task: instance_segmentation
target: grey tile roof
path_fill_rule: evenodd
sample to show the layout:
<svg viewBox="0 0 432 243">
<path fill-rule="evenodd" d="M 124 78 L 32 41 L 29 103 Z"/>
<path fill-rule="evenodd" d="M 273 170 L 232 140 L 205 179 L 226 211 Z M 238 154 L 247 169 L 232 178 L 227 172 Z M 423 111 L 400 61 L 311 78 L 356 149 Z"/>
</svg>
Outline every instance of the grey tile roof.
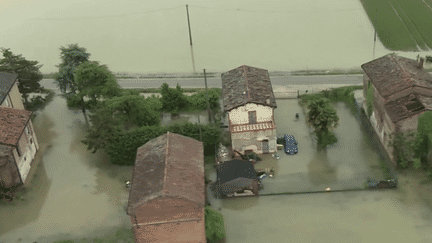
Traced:
<svg viewBox="0 0 432 243">
<path fill-rule="evenodd" d="M 0 104 L 3 103 L 4 99 L 11 89 L 16 81 L 17 81 L 18 75 L 14 73 L 10 73 L 0 72 Z"/>
<path fill-rule="evenodd" d="M 250 103 L 254 103 L 269 106 L 277 109 L 276 102 L 268 72 L 267 70 L 244 65 L 221 74 L 222 82 L 222 91 L 224 111 L 228 111 L 237 107 Z"/>
<path fill-rule="evenodd" d="M 432 76 L 422 68 L 419 68 L 418 61 L 390 54 L 364 64 L 361 66 L 364 71 L 383 98 L 386 98 L 391 95 L 411 87 L 416 86 L 432 89 Z"/>
<path fill-rule="evenodd" d="M 258 179 L 255 169 L 251 162 L 247 161 L 235 160 L 230 160 L 232 161 L 227 161 L 220 165 L 218 169 L 218 180 L 220 184 L 222 184 L 238 178 Z"/>
<path fill-rule="evenodd" d="M 30 111 L 10 108 L 8 107 L 0 107 L 0 144 L 11 146 L 16 146 L 22 134 L 30 119 L 32 112 Z"/>
<path fill-rule="evenodd" d="M 137 152 L 128 204 L 128 214 L 131 215 L 136 208 L 147 201 L 157 197 L 172 196 L 184 198 L 196 202 L 204 207 L 205 201 L 204 164 L 204 158 L 203 143 L 194 139 L 181 135 L 168 132 L 168 133 L 151 140 L 137 149 Z"/>
<path fill-rule="evenodd" d="M 402 97 L 394 101 L 387 102 L 385 105 L 386 112 L 388 113 L 393 123 L 395 123 L 399 121 L 413 116 L 414 115 L 421 113 L 427 110 L 432 110 L 432 97 L 429 97 L 417 94 L 410 94 L 410 95 Z"/>
</svg>

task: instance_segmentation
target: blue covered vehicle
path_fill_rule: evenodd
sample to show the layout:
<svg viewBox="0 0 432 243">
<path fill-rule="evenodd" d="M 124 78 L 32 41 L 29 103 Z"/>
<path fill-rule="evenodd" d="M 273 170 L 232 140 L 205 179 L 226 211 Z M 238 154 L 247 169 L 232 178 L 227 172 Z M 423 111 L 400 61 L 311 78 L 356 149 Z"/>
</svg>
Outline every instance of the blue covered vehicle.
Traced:
<svg viewBox="0 0 432 243">
<path fill-rule="evenodd" d="M 298 144 L 293 135 L 284 135 L 283 140 L 284 150 L 286 154 L 293 155 L 298 153 L 298 148 L 297 146 Z"/>
</svg>

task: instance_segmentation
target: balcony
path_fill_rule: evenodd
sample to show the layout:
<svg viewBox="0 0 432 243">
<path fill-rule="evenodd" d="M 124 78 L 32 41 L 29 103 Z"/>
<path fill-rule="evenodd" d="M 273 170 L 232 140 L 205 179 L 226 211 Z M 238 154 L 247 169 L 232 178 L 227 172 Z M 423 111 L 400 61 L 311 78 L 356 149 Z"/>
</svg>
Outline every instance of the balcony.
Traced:
<svg viewBox="0 0 432 243">
<path fill-rule="evenodd" d="M 274 123 L 275 122 L 269 121 L 271 122 L 267 122 L 252 124 L 247 124 L 231 125 L 230 130 L 231 133 L 245 132 L 254 131 L 264 130 L 275 129 L 276 127 Z"/>
</svg>

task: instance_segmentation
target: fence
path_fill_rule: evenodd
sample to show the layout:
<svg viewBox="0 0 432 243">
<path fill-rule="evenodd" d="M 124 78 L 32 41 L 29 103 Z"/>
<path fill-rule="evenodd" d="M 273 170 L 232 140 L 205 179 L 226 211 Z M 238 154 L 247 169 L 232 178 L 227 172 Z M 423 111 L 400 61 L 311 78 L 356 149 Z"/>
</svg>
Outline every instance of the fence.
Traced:
<svg viewBox="0 0 432 243">
<path fill-rule="evenodd" d="M 325 90 L 329 90 L 329 88 L 316 88 L 318 89 L 299 90 L 287 90 L 276 92 L 274 92 L 274 95 L 276 99 L 298 99 L 300 95 L 307 94 L 316 94 L 321 92 Z"/>
</svg>

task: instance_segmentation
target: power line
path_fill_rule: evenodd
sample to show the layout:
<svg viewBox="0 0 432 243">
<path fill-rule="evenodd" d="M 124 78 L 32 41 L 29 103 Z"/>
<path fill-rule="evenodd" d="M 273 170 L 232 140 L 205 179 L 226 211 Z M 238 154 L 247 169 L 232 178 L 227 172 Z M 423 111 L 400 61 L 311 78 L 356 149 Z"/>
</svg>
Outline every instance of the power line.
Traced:
<svg viewBox="0 0 432 243">
<path fill-rule="evenodd" d="M 183 8 L 183 5 L 175 7 L 148 11 L 140 12 L 127 13 L 123 14 L 111 15 L 98 16 L 90 17 L 84 17 L 86 16 L 81 17 L 61 18 L 32 18 L 32 20 L 53 20 L 58 21 L 77 20 L 96 19 L 108 18 L 115 17 L 126 17 L 134 15 L 140 15 L 144 14 L 151 13 L 166 11 Z"/>
<path fill-rule="evenodd" d="M 263 10 L 254 10 L 235 8 L 237 9 L 221 8 L 209 7 L 193 5 L 189 5 L 189 7 L 199 8 L 204 9 L 213 9 L 222 10 L 243 12 L 247 12 L 266 13 L 289 13 L 308 12 L 323 12 L 323 10 L 312 11 L 308 10 L 300 11 L 283 11 Z M 336 10 L 332 10 L 332 12 L 354 11 L 361 10 L 365 10 L 362 8 L 358 8 L 356 9 L 348 9 Z"/>
</svg>

